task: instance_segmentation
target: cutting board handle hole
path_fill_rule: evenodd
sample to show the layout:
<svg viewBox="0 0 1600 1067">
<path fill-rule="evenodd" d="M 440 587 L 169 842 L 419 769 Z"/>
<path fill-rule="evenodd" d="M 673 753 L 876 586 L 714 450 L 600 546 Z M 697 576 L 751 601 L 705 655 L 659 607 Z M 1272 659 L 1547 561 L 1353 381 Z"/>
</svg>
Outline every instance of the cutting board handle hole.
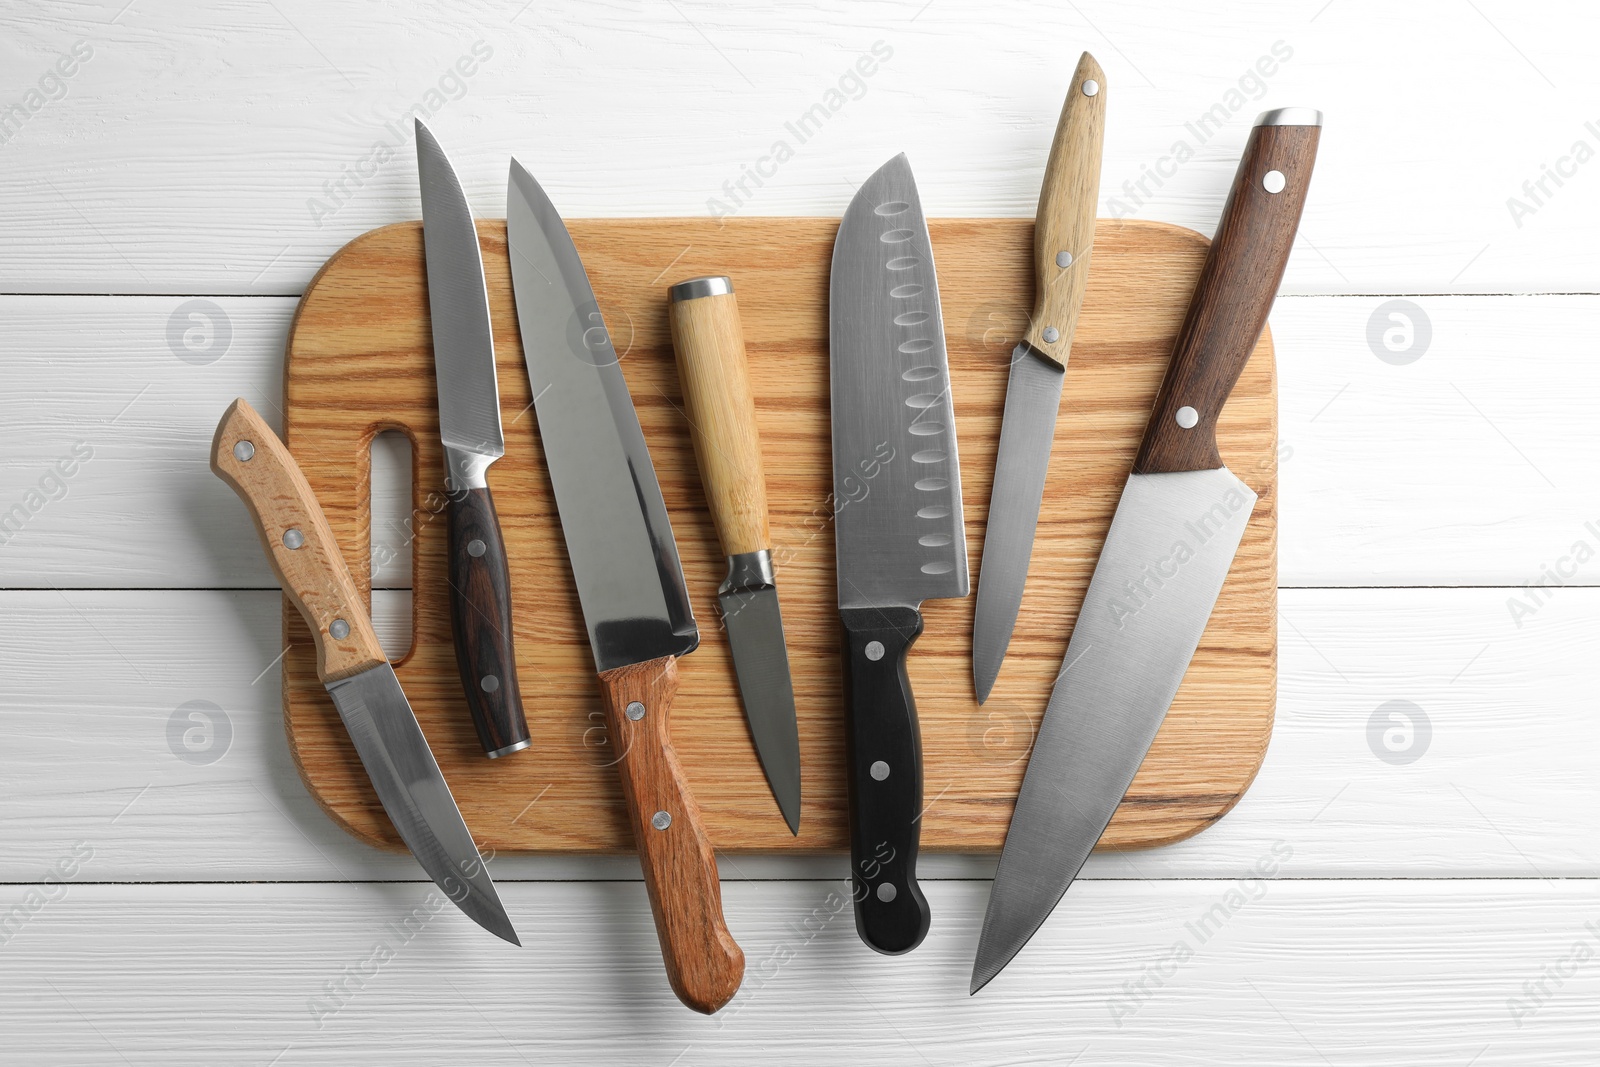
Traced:
<svg viewBox="0 0 1600 1067">
<path fill-rule="evenodd" d="M 414 450 L 410 437 L 401 430 L 385 430 L 374 437 L 371 444 L 370 513 L 370 547 L 373 624 L 381 645 L 390 661 L 399 661 L 411 653 L 414 637 L 412 578 L 419 509 L 414 500 Z"/>
</svg>

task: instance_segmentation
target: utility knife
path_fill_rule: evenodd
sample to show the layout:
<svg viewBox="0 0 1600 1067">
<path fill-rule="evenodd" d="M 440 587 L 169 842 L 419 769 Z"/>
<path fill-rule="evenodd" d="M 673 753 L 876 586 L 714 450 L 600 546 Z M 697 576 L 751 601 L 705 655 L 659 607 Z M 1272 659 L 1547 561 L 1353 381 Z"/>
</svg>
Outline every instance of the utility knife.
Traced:
<svg viewBox="0 0 1600 1067">
<path fill-rule="evenodd" d="M 669 287 L 669 317 L 688 422 L 710 511 L 729 569 L 718 593 L 718 603 L 732 656 L 740 694 L 756 751 L 779 808 L 792 833 L 798 835 L 801 797 L 801 767 L 797 719 L 770 544 L 765 479 L 738 305 L 729 277 L 693 278 Z"/>
<path fill-rule="evenodd" d="M 418 118 L 415 123 L 429 302 L 441 435 L 445 454 L 448 597 L 457 663 L 467 705 L 486 756 L 494 759 L 526 748 L 531 744 L 518 685 L 507 553 L 486 475 L 489 467 L 505 453 L 490 312 L 478 237 L 470 209 L 452 165 L 427 126 Z"/>
<path fill-rule="evenodd" d="M 1031 753 L 988 903 L 970 987 L 974 993 L 997 975 L 1037 931 L 1068 889 L 1129 788 L 1189 667 L 1255 506 L 1257 495 L 1222 463 L 1214 434 L 1219 413 L 1261 336 L 1285 269 L 1309 185 L 1320 133 L 1321 112 L 1290 107 L 1264 113 L 1256 121 L 1174 347 L 1171 360 L 1076 621 Z"/>
<path fill-rule="evenodd" d="M 920 736 L 906 662 L 907 651 L 923 630 L 922 601 L 968 594 L 968 571 L 957 446 L 943 326 L 932 248 L 912 171 L 903 153 L 887 162 L 862 185 L 846 211 L 835 239 L 830 278 L 830 381 L 834 515 L 838 602 L 843 627 L 848 791 L 856 930 L 868 946 L 887 954 L 906 953 L 922 942 L 931 916 L 915 874 L 923 796 Z"/>
<path fill-rule="evenodd" d="M 377 640 L 368 613 L 313 492 L 287 448 L 249 404 L 239 398 L 225 412 L 213 439 L 211 469 L 245 501 L 282 588 L 304 617 L 317 643 L 318 673 L 348 731 L 374 789 L 404 843 L 438 887 L 473 921 L 508 942 L 520 944 L 477 848 L 398 681 Z"/>
<path fill-rule="evenodd" d="M 980 705 L 987 699 L 997 677 L 1020 610 L 1047 475 L 1068 358 L 1091 263 L 1105 116 L 1105 74 L 1087 51 L 1078 63 L 1052 144 L 1040 196 L 1034 235 L 1035 298 L 1027 333 L 1012 351 L 1003 419 L 978 578 L 972 647 L 975 691 Z"/>
<path fill-rule="evenodd" d="M 724 924 L 716 862 L 695 801 L 669 739 L 668 715 L 678 683 L 677 659 L 697 649 L 699 635 L 662 494 L 619 362 L 578 252 L 559 214 L 532 175 L 513 160 L 508 188 L 507 227 L 512 281 L 526 365 L 533 391 L 539 435 L 600 686 L 607 728 L 670 982 L 680 1001 L 709 1015 L 731 1000 L 742 979 L 745 958 Z"/>
</svg>

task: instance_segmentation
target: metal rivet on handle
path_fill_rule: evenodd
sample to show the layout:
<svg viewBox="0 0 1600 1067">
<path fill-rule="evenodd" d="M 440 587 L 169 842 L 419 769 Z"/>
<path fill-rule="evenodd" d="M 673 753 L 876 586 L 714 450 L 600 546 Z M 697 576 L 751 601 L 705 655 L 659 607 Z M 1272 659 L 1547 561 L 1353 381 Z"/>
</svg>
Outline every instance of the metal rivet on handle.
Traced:
<svg viewBox="0 0 1600 1067">
<path fill-rule="evenodd" d="M 341 618 L 333 620 L 329 627 L 329 632 L 332 637 L 337 640 L 342 640 L 349 636 L 350 632 L 350 627 L 347 621 Z"/>
<path fill-rule="evenodd" d="M 1068 251 L 1063 250 L 1057 253 L 1055 260 L 1057 266 L 1064 269 L 1070 267 L 1073 261 L 1073 255 Z"/>
<path fill-rule="evenodd" d="M 240 440 L 235 445 L 232 450 L 235 457 L 241 462 L 249 462 L 253 457 L 255 453 L 255 449 L 253 443 L 247 440 Z"/>
<path fill-rule="evenodd" d="M 1054 327 L 1046 327 L 1042 333 L 1043 340 L 1048 343 L 1055 343 L 1059 338 L 1059 331 Z"/>
<path fill-rule="evenodd" d="M 1276 194 L 1282 191 L 1286 186 L 1286 176 L 1279 170 L 1270 170 L 1263 177 L 1263 188 L 1270 194 Z"/>
<path fill-rule="evenodd" d="M 500 681 L 497 676 L 491 675 L 484 676 L 480 680 L 480 688 L 487 693 L 495 693 L 500 687 Z"/>
<path fill-rule="evenodd" d="M 1191 406 L 1183 406 L 1176 413 L 1175 420 L 1180 427 L 1186 429 L 1193 428 L 1199 421 L 1198 411 Z"/>
<path fill-rule="evenodd" d="M 1082 86 L 1082 91 L 1085 96 L 1092 97 L 1098 94 L 1100 87 L 1097 81 L 1092 79 L 1087 79 Z"/>
<path fill-rule="evenodd" d="M 475 557 L 482 557 L 486 551 L 486 543 L 480 539 L 472 539 L 467 546 L 467 550 L 470 556 Z"/>
<path fill-rule="evenodd" d="M 653 816 L 651 820 L 652 825 L 656 830 L 664 831 L 671 825 L 672 819 L 671 815 L 665 811 L 658 811 Z"/>
<path fill-rule="evenodd" d="M 639 721 L 645 716 L 646 708 L 641 702 L 633 701 L 628 704 L 625 709 L 625 714 L 627 718 L 633 721 Z"/>
<path fill-rule="evenodd" d="M 898 895 L 896 887 L 892 883 L 884 882 L 879 885 L 876 891 L 876 895 L 881 902 L 888 903 L 894 901 Z"/>
<path fill-rule="evenodd" d="M 301 530 L 297 528 L 290 528 L 284 532 L 282 540 L 284 545 L 292 550 L 297 550 L 303 546 L 305 539 Z"/>
<path fill-rule="evenodd" d="M 890 775 L 890 766 L 884 761 L 880 760 L 872 763 L 869 769 L 869 773 L 874 780 L 879 781 L 885 780 Z"/>
<path fill-rule="evenodd" d="M 875 662 L 882 659 L 885 652 L 885 647 L 881 642 L 874 640 L 868 642 L 864 650 L 866 657 L 871 661 Z"/>
</svg>

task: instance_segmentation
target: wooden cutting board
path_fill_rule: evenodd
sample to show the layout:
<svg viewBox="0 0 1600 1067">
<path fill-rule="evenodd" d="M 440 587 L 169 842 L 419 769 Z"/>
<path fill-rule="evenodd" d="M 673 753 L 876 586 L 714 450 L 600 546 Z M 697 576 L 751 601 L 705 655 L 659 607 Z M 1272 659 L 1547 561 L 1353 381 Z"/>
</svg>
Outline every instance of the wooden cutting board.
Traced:
<svg viewBox="0 0 1600 1067">
<path fill-rule="evenodd" d="M 617 348 L 663 489 L 702 634 L 701 648 L 682 662 L 671 735 L 717 849 L 762 852 L 846 850 L 841 686 L 830 499 L 827 296 L 835 218 L 573 220 L 570 226 Z M 519 674 L 533 747 L 495 762 L 482 757 L 456 675 L 446 597 L 442 473 L 420 222 L 391 225 L 358 237 L 327 262 L 302 299 L 287 348 L 285 433 L 364 592 L 369 572 L 369 444 L 379 431 L 399 428 L 414 441 L 414 648 L 395 668 L 470 828 L 482 846 L 501 851 L 603 852 L 632 849 L 589 650 L 542 456 L 516 324 L 503 221 L 479 222 L 492 309 L 507 452 L 489 473 L 510 556 Z M 969 654 L 974 598 L 927 602 L 925 632 L 908 657 L 925 758 L 924 850 L 993 853 L 1002 845 L 1031 742 L 1204 255 L 1205 238 L 1169 224 L 1100 220 L 1089 286 L 1071 357 L 1030 576 L 1016 634 L 989 703 L 974 702 Z M 803 760 L 803 831 L 792 839 L 769 793 L 746 729 L 714 596 L 725 570 L 699 481 L 669 342 L 666 286 L 695 275 L 730 274 L 743 316 L 769 492 L 772 538 L 796 695 Z M 1276 688 L 1276 388 L 1271 338 L 1263 337 L 1221 417 L 1218 436 L 1227 464 L 1260 495 L 1246 535 L 1193 663 L 1151 751 L 1100 845 L 1135 849 L 1175 841 L 1201 830 L 1236 804 L 1260 766 L 1271 730 Z M 1031 307 L 1031 219 L 932 220 L 956 412 L 972 577 L 976 588 L 1010 352 Z M 362 840 L 401 847 L 315 674 L 311 638 L 298 612 L 285 602 L 284 713 L 291 746 L 305 782 L 329 814 Z"/>
</svg>

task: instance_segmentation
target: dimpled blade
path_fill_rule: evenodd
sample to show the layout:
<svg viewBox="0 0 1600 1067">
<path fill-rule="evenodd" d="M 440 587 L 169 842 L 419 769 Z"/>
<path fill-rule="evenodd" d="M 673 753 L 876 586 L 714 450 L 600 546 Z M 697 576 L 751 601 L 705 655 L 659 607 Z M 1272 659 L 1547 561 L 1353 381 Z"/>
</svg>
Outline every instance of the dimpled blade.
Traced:
<svg viewBox="0 0 1600 1067">
<path fill-rule="evenodd" d="M 1006 839 L 984 921 L 971 984 L 974 993 L 994 978 L 1034 935 L 1066 892 L 1126 793 L 1180 685 L 1204 631 L 1255 504 L 1256 494 L 1224 467 L 1208 471 L 1136 475 L 1129 478 L 1079 614 L 1036 739 Z"/>
<path fill-rule="evenodd" d="M 898 155 L 873 174 L 856 194 L 845 214 L 834 245 L 830 290 L 830 357 L 834 500 L 839 607 L 919 606 L 924 599 L 966 596 L 968 571 L 956 434 L 938 289 L 931 244 L 912 172 L 904 155 Z"/>
<path fill-rule="evenodd" d="M 327 686 L 376 793 L 405 844 L 435 883 L 460 909 L 483 928 L 512 943 L 521 945 L 480 855 L 391 666 L 386 663 Z"/>
</svg>

